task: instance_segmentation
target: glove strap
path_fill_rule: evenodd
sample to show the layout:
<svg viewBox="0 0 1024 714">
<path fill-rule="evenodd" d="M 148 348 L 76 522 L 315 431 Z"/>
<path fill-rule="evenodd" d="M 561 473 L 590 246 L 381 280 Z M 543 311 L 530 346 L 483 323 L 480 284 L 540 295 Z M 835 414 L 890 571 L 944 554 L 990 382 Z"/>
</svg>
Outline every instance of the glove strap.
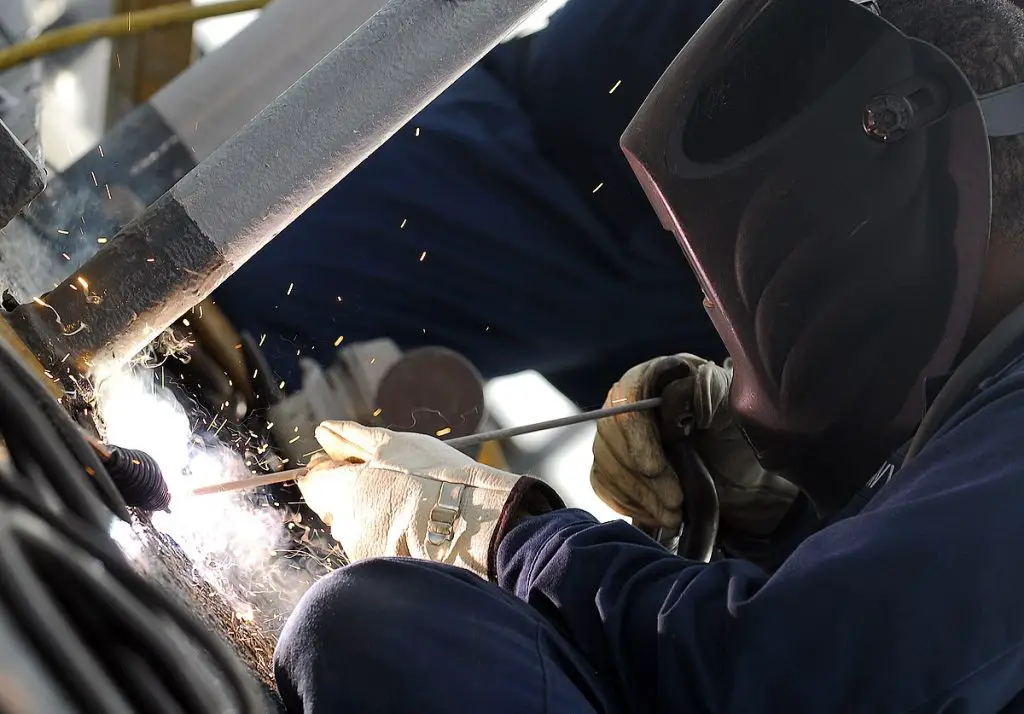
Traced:
<svg viewBox="0 0 1024 714">
<path fill-rule="evenodd" d="M 427 527 L 427 541 L 430 545 L 439 546 L 452 539 L 454 534 L 454 523 L 461 510 L 461 499 L 466 485 L 456 483 L 442 482 L 437 501 L 430 512 Z"/>
</svg>

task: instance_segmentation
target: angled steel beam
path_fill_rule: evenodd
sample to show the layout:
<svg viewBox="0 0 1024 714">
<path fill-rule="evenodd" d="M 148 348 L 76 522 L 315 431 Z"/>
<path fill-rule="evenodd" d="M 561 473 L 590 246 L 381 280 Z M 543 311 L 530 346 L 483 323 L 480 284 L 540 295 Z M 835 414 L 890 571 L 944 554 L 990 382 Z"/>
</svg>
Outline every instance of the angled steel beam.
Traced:
<svg viewBox="0 0 1024 714">
<path fill-rule="evenodd" d="M 204 297 L 361 162 L 535 10 L 544 0 L 392 0 L 120 233 L 105 248 L 39 302 L 24 304 L 8 316 L 26 344 L 53 364 L 65 361 L 87 370 L 101 363 L 121 363 L 131 358 L 179 316 Z"/>
</svg>

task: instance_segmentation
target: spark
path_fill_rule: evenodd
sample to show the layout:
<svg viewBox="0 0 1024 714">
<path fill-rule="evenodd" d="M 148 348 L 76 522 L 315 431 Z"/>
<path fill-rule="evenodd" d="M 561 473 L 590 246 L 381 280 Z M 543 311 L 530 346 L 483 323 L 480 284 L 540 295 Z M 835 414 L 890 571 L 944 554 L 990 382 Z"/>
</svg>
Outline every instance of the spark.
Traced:
<svg viewBox="0 0 1024 714">
<path fill-rule="evenodd" d="M 52 311 L 56 318 L 57 324 L 62 324 L 62 321 L 58 312 L 51 306 L 38 297 L 33 297 L 32 301 L 37 304 Z"/>
<path fill-rule="evenodd" d="M 301 435 L 297 435 L 288 442 L 290 444 L 294 443 L 301 439 Z"/>
<path fill-rule="evenodd" d="M 98 187 L 98 181 L 96 176 L 94 172 L 90 170 L 90 174 L 94 183 L 94 186 Z"/>
<path fill-rule="evenodd" d="M 98 145 L 98 150 L 100 157 L 105 157 L 102 145 Z"/>
<path fill-rule="evenodd" d="M 452 427 L 446 427 L 436 431 L 436 437 L 440 438 L 449 435 L 452 431 Z"/>
<path fill-rule="evenodd" d="M 285 382 L 286 381 L 282 380 L 279 385 L 279 389 L 284 390 L 285 388 Z"/>
<path fill-rule="evenodd" d="M 83 289 L 88 290 L 89 288 L 89 284 L 86 279 L 82 276 L 78 276 L 76 279 L 79 285 L 81 285 Z"/>
<path fill-rule="evenodd" d="M 265 341 L 267 336 L 266 334 L 262 334 L 260 338 L 259 345 L 257 346 L 262 347 Z"/>
<path fill-rule="evenodd" d="M 420 257 L 420 262 L 424 262 L 426 258 L 427 254 L 427 251 L 423 251 Z"/>
<path fill-rule="evenodd" d="M 400 228 L 403 229 L 406 227 L 408 220 L 409 219 L 403 219 L 402 224 L 401 222 Z"/>
<path fill-rule="evenodd" d="M 418 137 L 420 136 L 420 128 L 418 127 L 416 127 L 415 132 L 415 136 Z"/>
<path fill-rule="evenodd" d="M 97 242 L 100 244 L 105 244 L 108 242 L 108 238 L 102 236 L 97 238 Z"/>
<path fill-rule="evenodd" d="M 621 85 L 623 80 L 619 79 L 609 91 L 609 95 L 615 92 Z"/>
<path fill-rule="evenodd" d="M 185 327 L 190 327 L 190 321 L 187 319 L 183 319 L 182 321 Z"/>
<path fill-rule="evenodd" d="M 604 184 L 605 183 L 601 182 L 593 189 L 592 194 L 595 194 L 603 188 Z"/>
<path fill-rule="evenodd" d="M 290 283 L 290 284 L 286 293 L 287 296 L 290 296 L 292 292 L 294 287 L 294 283 Z"/>
<path fill-rule="evenodd" d="M 155 263 L 155 258 L 150 257 L 152 258 L 147 258 L 146 262 L 149 263 Z"/>
<path fill-rule="evenodd" d="M 337 338 L 334 342 L 334 347 L 338 347 L 344 340 L 344 336 L 342 335 Z"/>
<path fill-rule="evenodd" d="M 58 231 L 57 232 L 62 235 L 69 235 L 70 231 L 63 229 L 58 229 Z"/>
<path fill-rule="evenodd" d="M 108 199 L 108 200 L 112 200 L 112 198 L 111 193 L 109 188 L 109 184 L 105 184 L 105 188 Z"/>
<path fill-rule="evenodd" d="M 119 53 L 115 53 L 116 62 L 118 70 L 119 69 L 121 69 L 121 63 L 119 55 Z"/>
<path fill-rule="evenodd" d="M 382 408 L 377 408 L 373 413 L 373 417 L 378 417 L 380 416 L 382 412 Z"/>
<path fill-rule="evenodd" d="M 68 261 L 72 260 L 71 259 L 71 257 L 69 254 L 65 253 L 61 253 L 62 257 L 63 257 Z"/>
<path fill-rule="evenodd" d="M 256 379 L 258 375 L 259 370 L 257 369 L 255 369 L 253 373 L 252 379 Z"/>
</svg>

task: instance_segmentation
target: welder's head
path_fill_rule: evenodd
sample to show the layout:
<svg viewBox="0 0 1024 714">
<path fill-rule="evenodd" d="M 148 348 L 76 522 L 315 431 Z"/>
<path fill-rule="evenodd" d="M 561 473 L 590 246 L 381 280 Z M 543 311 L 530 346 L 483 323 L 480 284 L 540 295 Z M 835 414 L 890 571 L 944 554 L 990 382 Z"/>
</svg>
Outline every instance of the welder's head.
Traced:
<svg viewBox="0 0 1024 714">
<path fill-rule="evenodd" d="M 878 10 L 855 0 L 725 0 L 670 66 L 622 138 L 623 148 L 666 227 L 674 232 L 705 290 L 709 312 L 734 361 L 733 409 L 765 467 L 783 469 L 826 513 L 840 506 L 887 451 L 909 436 L 924 410 L 924 379 L 948 372 L 963 346 L 985 272 L 993 199 L 991 166 L 1004 173 L 1021 164 L 1024 129 L 1024 90 L 1022 68 L 1020 11 L 1004 0 L 891 0 Z M 1021 175 L 996 188 L 996 228 L 1024 242 L 1020 229 Z M 988 56 L 971 66 L 971 78 L 942 49 L 954 55 L 988 39 Z M 990 41 L 997 23 L 1009 54 L 1003 58 Z M 961 24 L 935 18 L 955 7 Z"/>
</svg>

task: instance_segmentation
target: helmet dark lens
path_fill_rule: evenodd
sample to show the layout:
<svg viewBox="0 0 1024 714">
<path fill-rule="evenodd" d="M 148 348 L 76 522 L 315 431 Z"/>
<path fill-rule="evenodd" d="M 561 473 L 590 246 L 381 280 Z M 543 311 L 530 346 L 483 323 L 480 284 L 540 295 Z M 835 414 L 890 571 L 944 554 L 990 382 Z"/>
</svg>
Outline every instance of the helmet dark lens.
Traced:
<svg viewBox="0 0 1024 714">
<path fill-rule="evenodd" d="M 709 76 L 699 94 L 683 133 L 683 148 L 688 160 L 698 163 L 721 161 L 752 145 L 772 133 L 811 105 L 860 59 L 871 42 L 871 25 L 850 26 L 850 13 L 836 15 L 833 4 L 799 0 L 783 0 L 770 6 L 740 38 L 733 51 L 721 53 L 729 60 Z"/>
</svg>

